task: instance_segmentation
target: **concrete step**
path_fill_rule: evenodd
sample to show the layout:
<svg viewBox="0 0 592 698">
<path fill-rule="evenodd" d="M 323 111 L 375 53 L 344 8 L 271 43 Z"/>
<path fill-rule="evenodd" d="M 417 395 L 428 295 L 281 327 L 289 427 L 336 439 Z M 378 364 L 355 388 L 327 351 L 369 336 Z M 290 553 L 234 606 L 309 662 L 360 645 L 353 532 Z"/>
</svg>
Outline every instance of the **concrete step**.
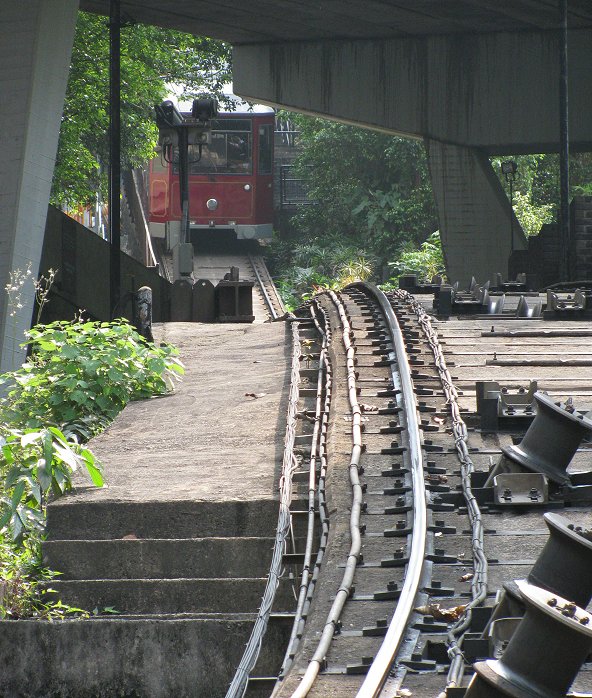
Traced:
<svg viewBox="0 0 592 698">
<path fill-rule="evenodd" d="M 265 634 L 259 656 L 251 675 L 255 677 L 263 677 L 276 676 L 279 674 L 285 654 L 295 618 L 295 602 L 294 602 L 292 611 L 288 613 L 272 613 L 269 619 L 268 628 L 274 625 L 274 631 Z M 278 635 L 286 639 L 281 646 L 274 645 Z"/>
<path fill-rule="evenodd" d="M 162 538 L 170 539 L 218 537 L 266 537 L 275 535 L 280 504 L 276 500 L 226 501 L 163 501 L 133 502 L 108 500 L 102 501 L 91 499 L 81 501 L 73 496 L 65 496 L 51 503 L 47 509 L 47 531 L 49 540 L 97 540 L 120 539 L 131 534 L 141 539 Z M 306 508 L 305 503 L 295 503 L 295 508 Z"/>
<path fill-rule="evenodd" d="M 244 694 L 244 698 L 268 698 L 271 696 L 276 684 L 276 675 L 259 675 L 250 677 Z"/>
<path fill-rule="evenodd" d="M 111 698 L 115 696 L 135 696 L 139 698 L 223 698 L 240 660 L 252 628 L 252 621 L 221 617 L 216 619 L 106 618 L 49 622 L 39 621 L 0 621 L 0 655 L 9 671 L 0 671 L 0 695 L 6 698 Z M 289 635 L 288 623 L 274 621 L 273 616 L 268 626 L 266 652 L 260 663 L 263 672 L 273 673 L 281 660 Z"/>
<path fill-rule="evenodd" d="M 61 579 L 152 579 L 254 577 L 263 577 L 268 573 L 274 542 L 274 538 L 237 538 L 175 539 L 63 540 L 45 541 L 42 546 L 44 565 L 62 574 Z"/>
<path fill-rule="evenodd" d="M 96 609 L 113 608 L 123 614 L 219 613 L 253 613 L 258 610 L 266 583 L 266 578 L 200 579 L 135 579 L 52 581 L 50 586 L 61 600 L 68 605 L 90 611 Z M 274 611 L 291 611 L 294 604 L 294 598 L 289 580 L 281 580 L 276 596 Z"/>
</svg>

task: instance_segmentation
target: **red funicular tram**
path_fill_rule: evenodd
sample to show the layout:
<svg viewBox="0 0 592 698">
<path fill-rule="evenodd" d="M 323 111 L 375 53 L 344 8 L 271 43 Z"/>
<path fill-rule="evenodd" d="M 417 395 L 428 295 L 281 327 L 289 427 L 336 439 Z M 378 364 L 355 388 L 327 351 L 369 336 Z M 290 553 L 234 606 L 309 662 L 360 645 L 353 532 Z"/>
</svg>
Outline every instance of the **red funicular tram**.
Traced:
<svg viewBox="0 0 592 698">
<path fill-rule="evenodd" d="M 274 113 L 271 109 L 264 112 L 232 112 L 220 114 L 212 120 L 211 141 L 203 146 L 200 159 L 197 146 L 189 146 L 189 215 L 191 232 L 210 230 L 213 235 L 222 230 L 234 231 L 238 239 L 270 239 L 272 235 L 273 207 L 273 161 Z M 167 162 L 161 157 L 156 157 L 150 164 L 150 229 L 154 237 L 167 237 L 170 247 L 176 236 L 172 231 L 181 222 L 180 189 L 177 160 L 179 153 L 173 153 L 172 162 Z"/>
</svg>

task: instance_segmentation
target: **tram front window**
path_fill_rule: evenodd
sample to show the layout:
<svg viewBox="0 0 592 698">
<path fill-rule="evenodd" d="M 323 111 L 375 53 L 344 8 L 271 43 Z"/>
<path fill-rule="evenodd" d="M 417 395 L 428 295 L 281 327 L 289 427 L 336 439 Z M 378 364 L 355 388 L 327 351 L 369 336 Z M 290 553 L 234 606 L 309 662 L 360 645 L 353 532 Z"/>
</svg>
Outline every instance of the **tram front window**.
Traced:
<svg viewBox="0 0 592 698">
<path fill-rule="evenodd" d="M 250 174 L 252 170 L 251 133 L 221 132 L 212 132 L 210 143 L 202 147 L 202 158 L 198 160 L 199 155 L 198 146 L 191 146 L 189 150 L 190 174 L 208 174 L 212 173 L 225 174 Z"/>
</svg>

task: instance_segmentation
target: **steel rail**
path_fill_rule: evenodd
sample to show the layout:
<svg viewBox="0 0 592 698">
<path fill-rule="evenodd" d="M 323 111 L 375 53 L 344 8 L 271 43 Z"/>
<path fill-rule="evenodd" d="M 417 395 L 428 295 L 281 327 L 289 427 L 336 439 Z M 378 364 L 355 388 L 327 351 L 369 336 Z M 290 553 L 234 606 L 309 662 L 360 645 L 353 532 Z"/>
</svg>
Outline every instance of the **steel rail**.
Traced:
<svg viewBox="0 0 592 698">
<path fill-rule="evenodd" d="M 272 320 L 276 320 L 280 315 L 275 308 L 272 300 L 267 290 L 267 284 L 271 284 L 275 290 L 275 287 L 264 262 L 262 256 L 255 257 L 249 253 L 248 257 L 249 261 L 257 279 L 258 284 L 270 313 Z M 257 265 L 257 260 L 260 260 L 267 272 L 268 279 L 264 281 Z M 283 314 L 286 312 L 282 302 L 276 290 L 275 297 L 278 305 Z"/>
<path fill-rule="evenodd" d="M 351 544 L 342 580 L 328 615 L 315 652 L 298 687 L 292 694 L 292 698 L 303 698 L 308 695 L 323 665 L 333 637 L 337 628 L 343 608 L 350 595 L 356 568 L 361 551 L 360 519 L 363 495 L 359 477 L 360 458 L 362 451 L 361 409 L 357 399 L 355 360 L 355 349 L 351 340 L 352 330 L 344 308 L 339 298 L 332 290 L 328 293 L 338 312 L 342 326 L 342 338 L 346 353 L 348 395 L 352 413 L 352 448 L 349 469 L 349 476 L 352 489 L 352 502 L 350 520 L 350 528 Z"/>
<path fill-rule="evenodd" d="M 357 694 L 357 698 L 375 698 L 379 696 L 395 661 L 409 623 L 418 591 L 424 564 L 427 532 L 427 493 L 425 488 L 422 453 L 422 440 L 420 431 L 413 383 L 402 332 L 393 309 L 384 293 L 373 284 L 359 283 L 352 286 L 371 294 L 376 299 L 386 320 L 394 351 L 390 353 L 393 380 L 398 379 L 401 386 L 403 405 L 402 415 L 407 429 L 402 433 L 407 440 L 413 495 L 413 519 L 409 559 L 401 594 L 384 640 Z"/>
<path fill-rule="evenodd" d="M 462 419 L 458 402 L 458 394 L 447 366 L 439 339 L 424 308 L 407 291 L 399 290 L 393 294 L 408 305 L 415 314 L 432 351 L 444 392 L 451 412 L 456 449 L 461 466 L 461 478 L 463 494 L 467 505 L 468 514 L 472 529 L 472 541 L 474 574 L 471 585 L 472 598 L 464 613 L 449 631 L 447 637 L 448 653 L 451 663 L 447 678 L 447 687 L 460 687 L 464 672 L 464 659 L 462 653 L 462 642 L 471 622 L 472 609 L 480 604 L 487 598 L 488 564 L 484 551 L 484 532 L 481 512 L 472 491 L 470 477 L 475 468 L 468 451 L 468 435 L 465 423 Z M 440 694 L 438 698 L 445 698 L 446 690 Z"/>
<path fill-rule="evenodd" d="M 291 517 L 290 506 L 292 498 L 292 475 L 298 465 L 294 451 L 299 395 L 301 352 L 299 333 L 299 322 L 295 320 L 291 323 L 292 335 L 292 353 L 291 376 L 282 468 L 279 485 L 280 495 L 280 502 L 276 535 L 268 577 L 260 608 L 248 642 L 234 677 L 226 694 L 226 698 L 241 698 L 246 690 L 249 676 L 255 665 L 258 658 L 281 575 L 283 558 L 287 538 L 291 530 Z"/>
</svg>

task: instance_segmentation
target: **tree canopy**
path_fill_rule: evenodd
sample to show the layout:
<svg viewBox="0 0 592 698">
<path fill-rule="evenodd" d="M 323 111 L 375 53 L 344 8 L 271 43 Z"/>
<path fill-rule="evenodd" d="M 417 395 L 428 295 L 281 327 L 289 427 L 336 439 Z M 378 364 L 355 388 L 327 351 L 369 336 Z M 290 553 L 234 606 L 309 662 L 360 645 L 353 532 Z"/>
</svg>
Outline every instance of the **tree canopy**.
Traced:
<svg viewBox="0 0 592 698">
<path fill-rule="evenodd" d="M 345 284 L 355 279 L 373 278 L 379 280 L 388 263 L 397 260 L 402 253 L 417 249 L 438 227 L 423 142 L 391 136 L 361 128 L 295 114 L 283 113 L 279 117 L 290 122 L 290 129 L 297 132 L 299 154 L 294 164 L 294 172 L 303 179 L 311 205 L 300 207 L 291 221 L 296 233 L 295 239 L 276 239 L 272 248 L 272 267 L 278 277 L 280 290 L 289 306 L 293 307 L 313 288 Z M 437 234 L 432 240 L 432 246 L 438 246 Z"/>
<path fill-rule="evenodd" d="M 186 97 L 191 98 L 202 92 L 220 96 L 223 85 L 230 81 L 230 48 L 222 42 L 147 25 L 133 24 L 121 28 L 121 101 L 122 167 L 136 166 L 147 162 L 152 156 L 157 136 L 153 107 L 166 97 L 170 84 L 182 84 Z M 98 192 L 105 198 L 106 179 L 103 172 L 108 161 L 109 89 L 109 37 L 106 17 L 80 12 L 78 16 L 52 190 L 52 203 L 73 207 L 93 202 Z"/>
<path fill-rule="evenodd" d="M 513 186 L 513 204 L 515 212 L 527 236 L 538 235 L 543 224 L 550 223 L 557 219 L 559 204 L 559 155 L 554 153 L 497 157 L 491 158 L 492 167 L 499 176 L 508 196 L 509 194 L 509 184 L 501 173 L 501 161 L 514 160 L 518 167 Z M 570 158 L 570 174 L 571 196 L 592 194 L 592 153 L 571 153 Z"/>
<path fill-rule="evenodd" d="M 305 180 L 309 196 L 317 205 L 302 208 L 295 217 L 294 223 L 301 236 L 308 240 L 322 236 L 363 245 L 367 252 L 385 262 L 394 258 L 407 244 L 420 245 L 437 227 L 436 213 L 427 168 L 424 145 L 421 141 L 400 138 L 339 123 L 297 115 L 290 115 L 299 133 L 300 154 L 296 162 L 296 169 Z"/>
</svg>

